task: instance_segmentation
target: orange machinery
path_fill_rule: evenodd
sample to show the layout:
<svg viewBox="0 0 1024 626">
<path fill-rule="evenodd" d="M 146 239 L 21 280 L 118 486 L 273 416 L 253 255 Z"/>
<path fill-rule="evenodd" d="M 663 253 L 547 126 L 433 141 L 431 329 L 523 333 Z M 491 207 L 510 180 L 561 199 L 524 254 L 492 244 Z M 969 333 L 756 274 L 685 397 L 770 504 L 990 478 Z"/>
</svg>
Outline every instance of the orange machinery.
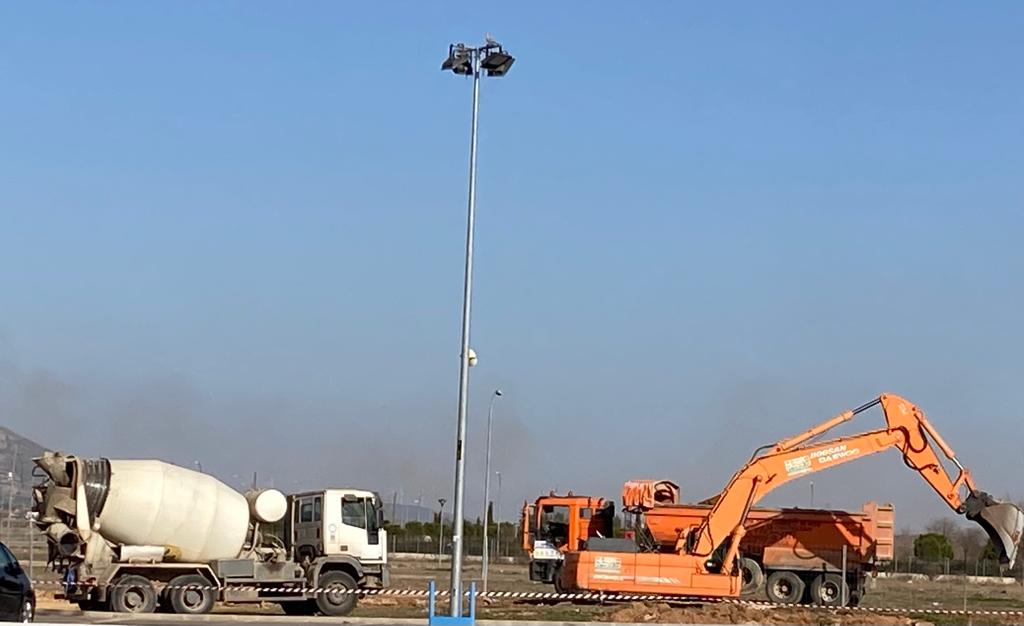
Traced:
<svg viewBox="0 0 1024 626">
<path fill-rule="evenodd" d="M 739 565 L 743 581 L 742 594 L 751 595 L 764 589 L 772 601 L 798 603 L 816 602 L 814 593 L 803 594 L 800 582 L 809 583 L 822 571 L 840 571 L 843 545 L 847 548 L 847 577 L 851 585 L 851 602 L 856 603 L 863 595 L 866 579 L 877 563 L 890 560 L 893 552 L 894 516 L 892 506 L 867 503 L 861 512 L 822 510 L 752 508 L 745 521 L 746 532 L 741 545 Z M 585 549 L 590 538 L 612 537 L 612 504 L 604 499 L 572 495 L 556 496 L 552 493 L 523 506 L 523 549 L 530 555 L 530 580 L 550 583 L 559 582 L 557 574 L 565 551 Z M 644 509 L 624 532 L 631 539 L 639 527 L 651 542 L 650 550 L 673 551 L 681 529 L 698 524 L 709 512 L 711 503 L 678 504 L 678 487 L 669 481 L 629 481 L 623 488 L 623 507 L 628 510 Z M 772 583 L 765 588 L 766 576 Z M 792 584 L 793 577 L 800 579 L 796 585 Z"/>
<path fill-rule="evenodd" d="M 552 492 L 537 499 L 534 504 L 524 503 L 521 523 L 523 548 L 530 557 L 529 580 L 551 583 L 557 581 L 557 574 L 565 551 L 585 549 L 587 540 L 594 537 L 613 537 L 614 504 L 602 498 L 575 495 L 570 491 L 566 496 L 559 496 Z"/>
<path fill-rule="evenodd" d="M 574 549 L 566 551 L 559 576 L 559 588 L 571 590 L 715 597 L 739 596 L 743 585 L 739 563 L 741 542 L 746 532 L 745 522 L 753 506 L 767 493 L 790 480 L 889 449 L 898 450 L 906 467 L 917 472 L 953 510 L 982 526 L 999 552 L 1002 564 L 1013 564 L 1024 527 L 1024 513 L 1011 503 L 1001 502 L 976 488 L 973 478 L 918 407 L 898 396 L 885 394 L 864 405 L 838 415 L 798 435 L 757 449 L 748 463 L 735 474 L 704 516 L 680 531 L 671 552 L 647 551 L 639 540 L 626 547 L 621 540 L 592 538 L 584 550 Z M 876 405 L 882 408 L 886 422 L 883 428 L 817 443 L 813 440 Z M 836 595 L 822 598 L 824 604 L 841 605 L 850 599 L 848 581 L 833 572 L 825 571 L 817 576 L 817 588 Z M 938 450 L 958 471 L 953 477 L 939 459 Z"/>
<path fill-rule="evenodd" d="M 892 560 L 894 536 L 894 507 L 872 502 L 865 504 L 861 512 L 830 510 L 750 508 L 744 523 L 745 532 L 740 547 L 738 566 L 743 583 L 741 591 L 746 596 L 764 589 L 770 601 L 783 603 L 827 603 L 842 592 L 833 579 L 819 576 L 825 572 L 846 573 L 850 604 L 857 604 L 865 592 L 867 576 L 873 573 L 877 563 Z M 678 494 L 678 488 L 668 481 L 629 481 L 623 489 L 623 509 L 635 513 L 633 525 L 652 545 L 652 550 L 672 552 L 685 529 L 698 526 L 709 514 L 714 503 L 679 504 L 676 498 L 663 498 L 653 503 L 644 494 L 648 492 Z M 844 547 L 846 552 L 845 569 L 843 559 Z"/>
</svg>

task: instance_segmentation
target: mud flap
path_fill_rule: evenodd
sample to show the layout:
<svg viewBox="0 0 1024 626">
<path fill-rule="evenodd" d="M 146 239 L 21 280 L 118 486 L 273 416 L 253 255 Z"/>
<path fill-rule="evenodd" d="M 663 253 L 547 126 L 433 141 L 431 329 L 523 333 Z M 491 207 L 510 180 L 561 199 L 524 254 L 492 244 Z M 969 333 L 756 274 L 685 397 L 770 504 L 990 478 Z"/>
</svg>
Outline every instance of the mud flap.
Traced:
<svg viewBox="0 0 1024 626">
<path fill-rule="evenodd" d="M 993 544 L 999 552 L 999 560 L 1000 564 L 1012 567 L 1016 559 L 1018 549 L 1024 528 L 1024 513 L 1014 504 L 997 500 L 985 492 L 975 491 L 969 495 L 964 503 L 964 513 L 968 519 L 977 523 L 983 528 Z"/>
</svg>

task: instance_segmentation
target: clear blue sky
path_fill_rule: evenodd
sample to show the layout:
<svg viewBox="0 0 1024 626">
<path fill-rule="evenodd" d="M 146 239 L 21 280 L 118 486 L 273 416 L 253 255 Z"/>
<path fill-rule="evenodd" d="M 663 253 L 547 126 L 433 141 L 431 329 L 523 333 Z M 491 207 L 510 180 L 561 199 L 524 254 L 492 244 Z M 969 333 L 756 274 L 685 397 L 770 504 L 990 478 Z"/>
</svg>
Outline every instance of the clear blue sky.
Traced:
<svg viewBox="0 0 1024 626">
<path fill-rule="evenodd" d="M 0 251 L 0 406 L 5 424 L 48 445 L 86 454 L 196 460 L 227 478 L 257 470 L 283 488 L 337 482 L 450 499 L 456 394 L 470 82 L 439 71 L 449 41 L 479 41 L 488 30 L 519 58 L 509 77 L 482 85 L 477 273 L 473 343 L 481 358 L 472 378 L 470 507 L 480 507 L 482 426 L 488 393 L 501 385 L 495 464 L 504 474 L 504 510 L 553 487 L 616 497 L 623 479 L 673 477 L 693 499 L 715 493 L 755 446 L 781 438 L 887 390 L 902 393 L 926 409 L 984 486 L 998 494 L 1022 494 L 1021 372 L 1024 94 L 1024 6 L 1018 3 L 515 3 L 81 3 L 0 6 Z M 854 507 L 871 498 L 896 502 L 900 522 L 916 524 L 944 511 L 938 499 L 892 455 L 815 476 L 819 504 Z M 771 504 L 807 504 L 805 481 L 772 495 Z"/>
</svg>

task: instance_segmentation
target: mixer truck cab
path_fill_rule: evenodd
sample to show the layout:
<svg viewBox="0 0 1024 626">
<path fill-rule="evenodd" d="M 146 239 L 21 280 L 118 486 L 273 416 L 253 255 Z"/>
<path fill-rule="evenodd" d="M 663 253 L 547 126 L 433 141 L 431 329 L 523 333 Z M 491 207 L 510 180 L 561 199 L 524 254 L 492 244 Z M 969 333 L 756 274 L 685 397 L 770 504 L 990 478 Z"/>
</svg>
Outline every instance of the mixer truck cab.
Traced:
<svg viewBox="0 0 1024 626">
<path fill-rule="evenodd" d="M 64 581 L 59 597 L 78 604 L 83 609 L 146 614 L 159 608 L 181 614 L 207 614 L 218 601 L 241 603 L 278 603 L 288 615 L 346 615 L 355 607 L 362 590 L 387 585 L 386 534 L 382 527 L 381 498 L 373 492 L 355 489 L 328 489 L 287 496 L 273 489 L 250 491 L 243 495 L 212 476 L 156 460 L 85 459 L 49 451 L 35 461 L 43 482 L 34 488 L 35 523 L 48 539 L 49 561 Z"/>
<path fill-rule="evenodd" d="M 353 569 L 358 568 L 358 575 L 367 580 L 367 586 L 382 587 L 388 584 L 387 556 L 386 552 L 387 538 L 384 523 L 382 500 L 376 492 L 347 488 L 338 488 L 292 495 L 288 497 L 290 513 L 285 530 L 286 544 L 296 562 L 309 563 L 319 558 L 340 556 L 352 559 Z"/>
</svg>

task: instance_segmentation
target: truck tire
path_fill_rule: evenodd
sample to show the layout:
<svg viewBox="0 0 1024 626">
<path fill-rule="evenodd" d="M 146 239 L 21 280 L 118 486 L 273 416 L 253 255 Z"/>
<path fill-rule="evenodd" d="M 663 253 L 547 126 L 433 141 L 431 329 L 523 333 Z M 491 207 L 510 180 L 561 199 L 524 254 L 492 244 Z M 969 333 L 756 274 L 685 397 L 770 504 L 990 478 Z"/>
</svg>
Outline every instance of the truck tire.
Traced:
<svg viewBox="0 0 1024 626">
<path fill-rule="evenodd" d="M 785 570 L 776 570 L 767 576 L 766 590 L 768 598 L 772 603 L 792 604 L 796 604 L 800 602 L 803 596 L 805 585 L 803 581 L 793 572 Z"/>
<path fill-rule="evenodd" d="M 749 596 L 757 593 L 761 588 L 765 581 L 764 573 L 759 563 L 751 558 L 744 557 L 739 560 L 739 568 L 742 579 L 741 595 Z"/>
<path fill-rule="evenodd" d="M 147 578 L 137 575 L 125 575 L 116 580 L 109 593 L 109 606 L 111 611 L 118 613 L 154 613 L 157 603 L 157 593 L 152 583 Z"/>
<path fill-rule="evenodd" d="M 816 605 L 831 607 L 840 607 L 844 606 L 843 601 L 844 594 L 848 604 L 850 596 L 848 585 L 843 579 L 841 575 L 833 573 L 824 573 L 817 576 L 811 583 L 809 590 L 811 601 Z"/>
<path fill-rule="evenodd" d="M 167 600 L 174 614 L 196 615 L 209 613 L 213 608 L 216 601 L 216 594 L 210 582 L 200 575 L 192 574 L 177 577 L 171 580 L 167 590 Z"/>
<path fill-rule="evenodd" d="M 552 582 L 555 593 L 562 594 L 567 593 L 567 591 L 562 582 L 561 577 L 562 569 L 561 564 L 557 564 L 552 567 Z"/>
<path fill-rule="evenodd" d="M 320 612 L 327 616 L 346 616 L 355 608 L 357 601 L 357 585 L 354 579 L 347 573 L 335 570 L 326 572 L 320 576 L 316 586 L 323 590 L 318 592 L 316 598 L 316 604 Z"/>
</svg>

